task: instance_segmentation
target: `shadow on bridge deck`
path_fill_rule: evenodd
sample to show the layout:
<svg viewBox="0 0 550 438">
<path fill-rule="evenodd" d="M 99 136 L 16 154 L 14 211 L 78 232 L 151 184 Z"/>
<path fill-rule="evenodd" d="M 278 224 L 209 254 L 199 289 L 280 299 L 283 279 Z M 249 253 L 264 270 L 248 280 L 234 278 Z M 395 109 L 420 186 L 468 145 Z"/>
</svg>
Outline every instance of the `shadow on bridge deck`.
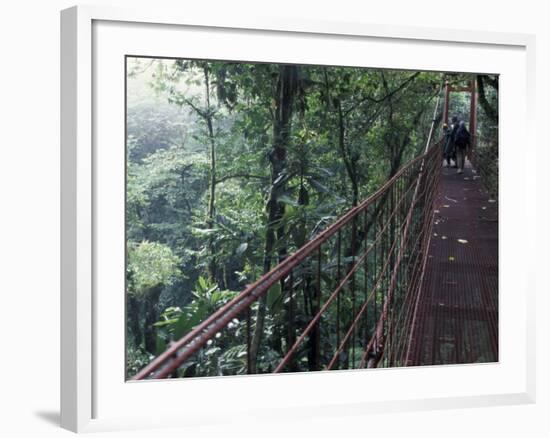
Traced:
<svg viewBox="0 0 550 438">
<path fill-rule="evenodd" d="M 428 365 L 498 361 L 498 204 L 491 199 L 481 184 L 478 175 L 468 166 L 462 175 L 456 174 L 456 169 L 444 168 L 438 193 L 435 203 L 434 221 L 423 283 L 412 340 L 409 365 Z"/>
</svg>

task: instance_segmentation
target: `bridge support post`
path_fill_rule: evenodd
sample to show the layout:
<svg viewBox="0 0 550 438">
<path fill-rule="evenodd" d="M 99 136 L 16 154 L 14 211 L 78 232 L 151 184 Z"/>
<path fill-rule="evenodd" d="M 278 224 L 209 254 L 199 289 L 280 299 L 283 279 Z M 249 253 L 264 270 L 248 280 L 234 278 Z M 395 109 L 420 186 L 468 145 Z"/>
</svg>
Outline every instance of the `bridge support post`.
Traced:
<svg viewBox="0 0 550 438">
<path fill-rule="evenodd" d="M 450 91 L 450 86 L 449 81 L 445 81 L 445 89 L 444 110 L 444 116 L 443 114 L 444 123 L 448 125 L 449 117 L 449 105 Z"/>
</svg>

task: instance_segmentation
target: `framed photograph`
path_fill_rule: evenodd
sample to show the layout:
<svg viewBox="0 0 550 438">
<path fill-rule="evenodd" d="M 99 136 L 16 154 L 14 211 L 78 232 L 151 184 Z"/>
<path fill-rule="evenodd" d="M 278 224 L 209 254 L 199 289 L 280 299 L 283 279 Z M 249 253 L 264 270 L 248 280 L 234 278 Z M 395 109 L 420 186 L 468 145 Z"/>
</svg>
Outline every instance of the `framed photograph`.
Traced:
<svg viewBox="0 0 550 438">
<path fill-rule="evenodd" d="M 534 37 L 528 35 L 272 19 L 229 21 L 167 13 L 77 6 L 61 12 L 62 148 L 61 424 L 70 431 L 85 431 L 207 424 L 214 414 L 219 424 L 249 417 L 335 415 L 534 402 L 534 308 L 529 260 L 518 258 L 532 243 L 514 238 L 532 219 L 527 208 L 517 208 L 517 199 L 526 199 L 535 182 L 528 163 L 535 147 L 531 128 L 534 106 Z"/>
</svg>

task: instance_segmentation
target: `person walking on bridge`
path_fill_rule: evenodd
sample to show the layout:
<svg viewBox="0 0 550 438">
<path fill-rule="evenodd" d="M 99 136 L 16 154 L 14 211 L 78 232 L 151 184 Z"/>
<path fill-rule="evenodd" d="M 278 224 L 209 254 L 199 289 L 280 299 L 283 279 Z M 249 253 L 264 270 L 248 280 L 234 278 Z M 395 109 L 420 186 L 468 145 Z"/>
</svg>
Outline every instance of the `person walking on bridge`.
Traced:
<svg viewBox="0 0 550 438">
<path fill-rule="evenodd" d="M 452 130 L 445 122 L 443 125 L 443 136 L 444 134 L 443 143 L 443 154 L 444 162 L 443 167 L 451 167 L 452 159 L 453 155 L 454 143 L 452 137 Z"/>
<path fill-rule="evenodd" d="M 450 157 L 453 163 L 451 167 L 457 168 L 457 157 L 456 138 L 459 127 L 459 120 L 457 116 L 453 116 L 451 120 L 452 123 L 450 129 L 450 134 L 449 132 L 450 139 L 448 148 L 449 148 Z"/>
<path fill-rule="evenodd" d="M 457 173 L 462 174 L 464 170 L 465 158 L 470 148 L 471 143 L 470 138 L 470 134 L 466 128 L 464 121 L 460 121 L 454 137 L 454 142 L 456 150 L 457 158 L 457 162 L 458 168 Z"/>
</svg>

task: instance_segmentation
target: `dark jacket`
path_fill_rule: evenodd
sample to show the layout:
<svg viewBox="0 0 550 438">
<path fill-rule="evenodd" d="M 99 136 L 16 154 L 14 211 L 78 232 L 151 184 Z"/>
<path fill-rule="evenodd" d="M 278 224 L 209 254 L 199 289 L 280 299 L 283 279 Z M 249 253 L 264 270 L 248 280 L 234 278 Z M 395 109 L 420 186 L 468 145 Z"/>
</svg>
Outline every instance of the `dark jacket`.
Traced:
<svg viewBox="0 0 550 438">
<path fill-rule="evenodd" d="M 470 146 L 470 134 L 466 128 L 464 124 L 461 123 L 456 130 L 456 134 L 455 132 L 453 139 L 454 139 L 454 144 L 458 147 L 462 149 L 465 149 Z"/>
<path fill-rule="evenodd" d="M 454 145 L 452 133 L 452 129 L 448 127 L 444 129 L 444 134 L 443 153 L 445 158 L 451 157 L 453 153 Z"/>
</svg>

